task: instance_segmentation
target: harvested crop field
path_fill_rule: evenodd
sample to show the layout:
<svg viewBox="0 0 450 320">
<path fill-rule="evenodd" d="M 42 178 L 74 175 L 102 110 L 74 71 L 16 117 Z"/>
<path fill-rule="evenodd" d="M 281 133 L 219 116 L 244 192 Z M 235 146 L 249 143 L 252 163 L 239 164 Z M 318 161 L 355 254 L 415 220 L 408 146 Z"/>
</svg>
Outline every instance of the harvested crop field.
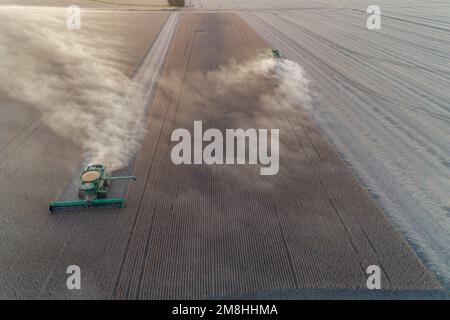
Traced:
<svg viewBox="0 0 450 320">
<path fill-rule="evenodd" d="M 283 48 L 289 58 L 303 65 L 311 80 L 314 105 L 311 112 L 315 122 L 366 188 L 377 201 L 394 225 L 403 235 L 429 267 L 446 283 L 450 285 L 450 165 L 450 143 L 449 76 L 450 66 L 447 52 L 450 48 L 450 24 L 448 20 L 449 4 L 444 1 L 379 1 L 382 12 L 382 25 L 380 30 L 367 30 L 365 23 L 367 2 L 363 1 L 334 2 L 326 5 L 307 9 L 309 1 L 299 1 L 306 6 L 304 10 L 254 11 L 240 12 L 241 17 L 260 33 L 272 46 Z"/>
<path fill-rule="evenodd" d="M 7 79 L 0 88 L 0 179 L 7 182 L 0 189 L 0 298 L 83 299 L 168 299 L 239 298 L 446 297 L 439 277 L 427 268 L 403 237 L 402 230 L 395 229 L 379 206 L 380 200 L 364 183 L 354 162 L 348 167 L 339 134 L 334 141 L 318 117 L 328 104 L 349 102 L 348 96 L 332 86 L 334 55 L 320 54 L 329 25 L 325 22 L 313 30 L 322 35 L 319 41 L 311 35 L 308 25 L 334 11 L 321 2 L 314 8 L 303 2 L 279 1 L 277 14 L 269 12 L 272 1 L 250 1 L 243 5 L 235 1 L 188 1 L 186 11 L 148 12 L 83 10 L 83 27 L 77 34 L 65 30 L 64 13 L 44 8 L 25 14 L 19 20 L 0 7 L 0 15 L 7 28 L 0 31 L 0 51 L 8 63 L 0 64 L 0 78 Z M 170 139 L 175 129 L 185 128 L 193 132 L 194 121 L 201 121 L 203 129 L 254 128 L 279 129 L 279 169 L 276 175 L 261 175 L 261 165 L 174 165 L 171 156 L 175 142 Z M 134 174 L 139 180 L 121 190 L 128 200 L 123 210 L 102 210 L 53 214 L 48 213 L 48 203 L 76 191 L 80 168 L 86 161 L 99 158 L 111 161 L 106 165 L 126 174 Z M 380 265 L 382 289 L 378 295 L 367 288 L 367 267 L 371 265 Z M 82 273 L 82 290 L 68 290 L 66 268 L 78 264 Z M 291 61 L 275 62 L 270 56 L 270 48 L 275 45 L 283 50 Z M 16 26 L 35 26 L 40 14 L 47 18 L 38 27 L 21 29 Z M 338 19 L 336 32 L 344 37 L 344 22 Z M 316 53 L 294 49 L 304 42 Z M 296 39 L 286 39 L 286 30 L 296 30 Z M 367 116 L 354 121 L 371 123 Z M 328 90 L 317 90 L 317 80 Z M 302 22 L 287 23 L 300 15 Z M 223 12 L 188 12 L 193 10 L 219 11 Z M 309 16 L 302 9 L 315 9 Z M 378 86 L 384 82 L 375 76 Z M 371 106 L 367 98 L 362 105 Z M 336 54 L 345 63 L 344 55 Z M 116 153 L 117 158 L 105 157 Z"/>
<path fill-rule="evenodd" d="M 46 97 L 46 92 L 40 91 L 37 99 L 31 89 L 42 90 L 44 85 L 51 84 L 47 79 L 66 79 L 68 84 L 75 83 L 82 89 L 84 81 L 112 81 L 94 73 L 100 69 L 94 67 L 96 63 L 102 64 L 105 57 L 98 57 L 87 65 L 80 59 L 72 61 L 64 57 L 71 51 L 57 50 L 52 46 L 49 52 L 45 46 L 27 47 L 46 40 L 38 39 L 39 27 L 31 33 L 35 41 L 16 42 L 15 38 L 30 39 L 26 29 L 22 32 L 11 23 L 11 33 L 4 27 L 1 33 L 2 43 L 8 46 L 17 61 L 10 65 L 16 69 L 7 76 L 10 84 L 20 84 L 18 95 L 6 90 L 4 81 L 0 91 L 0 180 L 7 182 L 1 186 L 0 221 L 0 253 L 0 282 L 2 298 L 37 298 L 44 292 L 51 274 L 61 272 L 54 265 L 65 250 L 71 251 L 70 237 L 82 237 L 91 238 L 102 237 L 95 228 L 103 229 L 107 224 L 108 214 L 104 214 L 105 220 L 96 215 L 82 214 L 53 216 L 48 213 L 48 204 L 57 198 L 71 180 L 74 174 L 78 180 L 79 175 L 76 171 L 80 164 L 83 152 L 78 139 L 69 139 L 51 129 L 44 115 L 52 114 L 68 102 L 55 95 L 47 102 L 50 109 L 41 108 L 41 98 Z M 112 13 L 108 16 L 94 13 L 85 15 L 83 30 L 89 37 L 80 36 L 86 46 L 99 54 L 98 43 L 109 42 L 108 57 L 113 56 L 118 60 L 107 60 L 114 67 L 115 73 L 122 73 L 126 76 L 131 75 L 167 18 L 167 13 Z M 57 14 L 42 11 L 25 13 L 18 19 L 14 16 L 16 23 L 26 25 L 38 19 L 43 23 L 42 28 L 51 27 L 56 42 L 60 33 L 68 32 L 65 28 L 65 20 L 60 21 Z M 30 66 L 47 68 L 57 61 L 68 67 L 72 64 L 83 69 L 94 68 L 73 78 L 57 65 L 39 74 L 39 78 L 28 77 Z M 72 93 L 62 81 L 58 80 L 54 85 L 52 92 L 63 91 L 63 97 L 70 98 Z M 5 8 L 1 19 L 7 26 L 9 21 Z M 0 69 L 5 72 L 10 67 L 3 64 Z M 29 90 L 26 97 L 21 97 L 23 90 Z M 92 224 L 92 218 L 99 219 L 97 224 Z M 62 47 L 67 42 L 58 42 Z M 125 29 L 123 25 L 133 25 Z"/>
<path fill-rule="evenodd" d="M 316 288 L 366 288 L 365 268 L 371 264 L 379 264 L 383 270 L 383 282 L 386 289 L 436 289 L 440 286 L 388 222 L 369 195 L 322 137 L 300 106 L 261 104 L 261 96 L 277 85 L 256 77 L 250 89 L 239 95 L 239 88 L 219 90 L 210 74 L 226 72 L 231 59 L 242 65 L 267 50 L 267 46 L 258 35 L 234 14 L 183 14 L 150 116 L 149 130 L 134 172 L 144 178 L 130 188 L 127 215 L 134 216 L 115 289 L 115 298 L 207 298 L 247 292 Z M 219 165 L 174 166 L 170 159 L 170 135 L 175 128 L 191 128 L 194 120 L 202 120 L 204 128 L 246 128 L 275 127 L 280 129 L 280 171 L 276 176 L 258 176 L 258 168 L 245 166 L 231 168 Z M 231 66 L 230 77 L 237 76 L 238 71 Z"/>
</svg>

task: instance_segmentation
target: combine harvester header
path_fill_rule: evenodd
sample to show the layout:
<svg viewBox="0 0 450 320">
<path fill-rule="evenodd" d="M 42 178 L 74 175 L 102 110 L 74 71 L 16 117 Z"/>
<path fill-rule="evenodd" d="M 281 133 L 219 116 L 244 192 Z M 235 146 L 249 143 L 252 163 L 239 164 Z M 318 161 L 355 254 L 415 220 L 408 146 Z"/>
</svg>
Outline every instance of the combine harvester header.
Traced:
<svg viewBox="0 0 450 320">
<path fill-rule="evenodd" d="M 106 166 L 99 164 L 96 165 L 91 165 L 84 169 L 81 175 L 81 185 L 78 190 L 79 200 L 70 201 L 52 202 L 49 209 L 52 212 L 56 211 L 73 210 L 91 208 L 123 208 L 126 199 L 121 198 L 107 198 L 107 194 L 110 181 L 117 180 L 135 180 L 137 179 L 133 176 L 111 177 L 106 175 Z"/>
</svg>

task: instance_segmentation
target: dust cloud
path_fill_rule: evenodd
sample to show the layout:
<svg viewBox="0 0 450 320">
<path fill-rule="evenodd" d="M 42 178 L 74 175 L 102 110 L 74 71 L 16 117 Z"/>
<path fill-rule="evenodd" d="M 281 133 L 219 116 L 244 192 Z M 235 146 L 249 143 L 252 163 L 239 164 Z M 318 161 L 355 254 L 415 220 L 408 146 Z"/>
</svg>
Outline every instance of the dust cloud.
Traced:
<svg viewBox="0 0 450 320">
<path fill-rule="evenodd" d="M 145 132 L 142 118 L 145 110 L 145 102 L 142 90 L 120 68 L 120 53 L 109 48 L 114 47 L 114 40 L 99 36 L 102 25 L 93 21 L 88 31 L 85 27 L 73 32 L 66 28 L 66 10 L 46 9 L 35 10 L 12 7 L 0 9 L 0 20 L 2 24 L 0 31 L 0 94 L 22 101 L 39 111 L 43 122 L 56 133 L 69 139 L 81 147 L 84 152 L 84 163 L 104 163 L 113 171 L 124 167 L 135 153 Z"/>
<path fill-rule="evenodd" d="M 33 10 L 11 7 L 0 9 L 0 20 L 2 24 L 0 31 L 0 94 L 25 102 L 40 112 L 42 121 L 56 133 L 68 139 L 82 148 L 84 163 L 104 163 L 113 171 L 126 167 L 138 150 L 145 133 L 145 115 L 146 103 L 144 86 L 134 81 L 121 70 L 122 58 L 119 51 L 110 49 L 115 47 L 114 39 L 100 36 L 103 25 L 92 20 L 89 28 L 71 31 L 66 28 L 66 10 L 48 9 Z M 260 98 L 262 104 L 271 108 L 274 104 L 285 103 L 292 105 L 300 104 L 304 108 L 308 108 L 310 104 L 308 81 L 302 67 L 296 63 L 288 60 L 279 60 L 265 55 L 240 64 L 233 61 L 217 70 L 199 76 L 197 83 L 208 82 L 214 89 L 218 95 L 237 94 L 244 94 L 254 86 L 259 86 L 261 81 L 271 81 L 276 84 L 271 92 L 263 94 Z"/>
<path fill-rule="evenodd" d="M 298 63 L 285 59 L 275 59 L 266 55 L 260 55 L 259 57 L 243 63 L 239 64 L 233 61 L 206 75 L 207 81 L 214 86 L 214 89 L 217 94 L 232 94 L 256 89 L 261 86 L 261 81 L 265 82 L 269 81 L 274 92 L 269 92 L 261 95 L 260 100 L 267 104 L 278 103 L 286 103 L 292 106 L 296 106 L 300 105 L 305 109 L 311 108 L 311 102 L 308 85 L 309 81 L 303 68 Z"/>
</svg>

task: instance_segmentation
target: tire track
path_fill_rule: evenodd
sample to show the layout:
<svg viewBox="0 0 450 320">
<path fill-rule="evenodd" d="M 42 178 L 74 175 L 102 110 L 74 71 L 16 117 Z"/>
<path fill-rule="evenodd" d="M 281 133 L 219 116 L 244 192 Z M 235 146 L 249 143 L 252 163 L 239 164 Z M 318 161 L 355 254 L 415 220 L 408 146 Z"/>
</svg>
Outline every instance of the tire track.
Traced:
<svg viewBox="0 0 450 320">
<path fill-rule="evenodd" d="M 145 78 L 149 76 L 149 72 L 153 73 L 158 70 L 158 77 L 165 62 L 172 38 L 178 24 L 179 17 L 180 13 L 172 13 L 167 19 L 158 36 L 155 40 L 151 48 L 149 48 L 147 55 L 141 67 L 145 67 L 145 71 L 136 72 L 136 79 Z M 131 240 L 136 229 L 144 199 L 143 198 L 149 182 L 155 154 L 153 154 L 152 163 L 147 172 L 145 182 L 133 221 L 131 231 L 128 238 L 123 256 L 121 260 L 116 282 L 113 291 L 113 297 L 118 296 L 118 288 L 124 268 L 125 262 L 129 253 Z M 153 97 L 156 86 L 155 77 L 152 83 L 151 90 L 150 92 Z M 147 65 L 154 63 L 155 59 L 157 64 L 157 68 L 148 68 Z M 157 146 L 159 145 L 161 137 L 162 130 L 157 140 Z M 163 123 L 165 123 L 168 111 L 168 109 Z M 128 290 L 124 296 L 128 296 Z M 171 97 L 169 101 L 173 100 Z"/>
<path fill-rule="evenodd" d="M 43 125 L 42 121 L 37 120 L 34 124 L 28 127 L 4 146 L 0 150 L 0 166 L 16 151 L 29 139 L 40 129 Z"/>
</svg>

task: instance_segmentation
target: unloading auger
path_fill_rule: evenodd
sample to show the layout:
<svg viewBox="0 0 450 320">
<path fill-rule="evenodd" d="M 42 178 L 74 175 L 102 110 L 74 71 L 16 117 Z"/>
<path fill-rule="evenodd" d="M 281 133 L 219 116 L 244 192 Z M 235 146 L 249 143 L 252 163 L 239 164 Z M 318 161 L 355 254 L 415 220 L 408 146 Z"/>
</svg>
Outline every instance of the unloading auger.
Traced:
<svg viewBox="0 0 450 320">
<path fill-rule="evenodd" d="M 91 165 L 84 169 L 81 175 L 81 185 L 78 190 L 79 200 L 69 201 L 51 202 L 49 209 L 51 212 L 58 211 L 83 209 L 90 208 L 123 208 L 126 199 L 120 198 L 108 198 L 107 195 L 110 182 L 114 180 L 132 180 L 136 181 L 136 177 L 132 176 L 111 177 L 106 174 L 106 166 L 101 164 L 94 164 L 96 165 Z"/>
</svg>

